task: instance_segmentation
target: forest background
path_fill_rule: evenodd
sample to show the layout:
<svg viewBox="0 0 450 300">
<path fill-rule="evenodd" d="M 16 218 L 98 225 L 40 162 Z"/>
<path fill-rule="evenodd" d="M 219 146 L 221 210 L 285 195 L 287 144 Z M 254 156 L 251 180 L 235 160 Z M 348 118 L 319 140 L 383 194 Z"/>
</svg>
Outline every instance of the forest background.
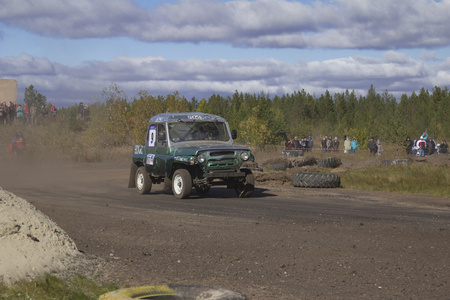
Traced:
<svg viewBox="0 0 450 300">
<path fill-rule="evenodd" d="M 257 148 L 261 150 L 270 145 L 284 145 L 284 139 L 276 133 L 285 131 L 288 137 L 313 135 L 316 148 L 320 143 L 321 138 L 325 135 L 337 136 L 343 145 L 344 134 L 357 138 L 362 148 L 365 148 L 370 137 L 400 146 L 408 135 L 414 140 L 425 131 L 438 142 L 450 136 L 449 114 L 450 94 L 448 88 L 435 87 L 431 92 L 422 88 L 419 94 L 413 93 L 409 96 L 405 94 L 398 100 L 386 90 L 380 95 L 372 85 L 368 90 L 367 95 L 357 97 L 354 91 L 347 91 L 331 95 L 327 90 L 319 96 L 312 95 L 303 90 L 289 94 L 272 96 L 266 93 L 252 94 L 237 91 L 232 95 L 226 97 L 214 94 L 207 99 L 187 99 L 177 92 L 164 96 L 154 96 L 143 90 L 133 97 L 129 97 L 116 84 L 112 84 L 103 90 L 99 99 L 89 104 L 90 118 L 81 118 L 78 113 L 79 104 L 58 109 L 57 116 L 53 119 L 49 116 L 45 123 L 47 130 L 28 129 L 28 136 L 35 148 L 67 145 L 62 151 L 70 152 L 75 160 L 89 161 L 100 159 L 99 155 L 101 148 L 113 146 L 127 146 L 144 143 L 145 135 L 150 117 L 162 112 L 202 112 L 214 114 L 224 117 L 229 122 L 230 128 L 238 131 L 237 143 Z M 50 106 L 46 98 L 31 85 L 25 89 L 24 103 L 30 104 Z"/>
</svg>

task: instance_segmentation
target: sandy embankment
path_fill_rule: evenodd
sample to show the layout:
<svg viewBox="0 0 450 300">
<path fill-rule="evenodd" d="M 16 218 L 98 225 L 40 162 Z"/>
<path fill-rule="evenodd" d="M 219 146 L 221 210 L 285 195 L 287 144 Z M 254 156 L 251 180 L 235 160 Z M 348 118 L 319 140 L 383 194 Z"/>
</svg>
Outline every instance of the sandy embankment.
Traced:
<svg viewBox="0 0 450 300">
<path fill-rule="evenodd" d="M 55 273 L 63 275 L 70 270 L 87 262 L 85 256 L 79 252 L 73 240 L 60 227 L 32 205 L 25 200 L 0 188 L 0 281 L 9 284 L 22 280 L 31 280 L 41 275 L 48 273 Z"/>
</svg>

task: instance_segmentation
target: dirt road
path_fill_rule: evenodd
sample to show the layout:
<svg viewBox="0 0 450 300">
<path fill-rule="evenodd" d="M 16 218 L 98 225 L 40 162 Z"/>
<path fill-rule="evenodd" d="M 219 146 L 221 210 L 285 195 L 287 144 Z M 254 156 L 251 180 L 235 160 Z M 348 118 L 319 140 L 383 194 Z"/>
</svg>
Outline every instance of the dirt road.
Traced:
<svg viewBox="0 0 450 300">
<path fill-rule="evenodd" d="M 245 293 L 249 299 L 410 299 L 447 299 L 450 283 L 450 198 L 414 196 L 335 189 L 286 189 L 258 186 L 253 198 L 237 199 L 233 190 L 213 187 L 208 198 L 201 198 L 194 193 L 190 199 L 179 200 L 156 184 L 150 195 L 138 195 L 135 190 L 127 188 L 129 165 L 125 161 L 77 165 L 3 164 L 0 173 L 0 186 L 26 199 L 47 215 L 69 234 L 81 252 L 108 261 L 102 272 L 106 279 L 117 282 L 121 286 L 171 283 L 220 287 Z"/>
</svg>

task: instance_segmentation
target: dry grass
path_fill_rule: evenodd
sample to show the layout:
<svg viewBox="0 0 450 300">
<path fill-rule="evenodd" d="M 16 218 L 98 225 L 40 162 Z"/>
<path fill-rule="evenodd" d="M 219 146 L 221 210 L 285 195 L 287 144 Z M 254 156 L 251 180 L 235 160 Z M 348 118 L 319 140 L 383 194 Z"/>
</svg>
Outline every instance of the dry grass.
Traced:
<svg viewBox="0 0 450 300">
<path fill-rule="evenodd" d="M 383 191 L 411 194 L 419 194 L 450 197 L 450 155 L 437 154 L 424 158 L 410 158 L 411 164 L 407 166 L 389 165 L 391 166 L 383 166 L 381 162 L 384 160 L 403 159 L 408 158 L 402 149 L 392 146 L 387 146 L 381 156 L 371 156 L 367 150 L 361 150 L 356 154 L 344 154 L 343 151 L 335 152 L 328 152 L 324 153 L 318 150 L 306 153 L 305 155 L 313 156 L 318 160 L 333 156 L 338 158 L 342 161 L 342 165 L 338 169 L 315 168 L 313 172 L 331 172 L 340 174 L 343 188 L 364 190 Z M 275 161 L 277 157 L 281 157 L 282 146 L 277 147 L 268 147 L 264 150 L 255 150 L 254 153 L 256 162 L 261 165 Z M 276 180 L 279 171 L 272 171 L 267 168 L 269 178 L 271 171 Z M 289 173 L 290 169 L 285 172 Z"/>
</svg>

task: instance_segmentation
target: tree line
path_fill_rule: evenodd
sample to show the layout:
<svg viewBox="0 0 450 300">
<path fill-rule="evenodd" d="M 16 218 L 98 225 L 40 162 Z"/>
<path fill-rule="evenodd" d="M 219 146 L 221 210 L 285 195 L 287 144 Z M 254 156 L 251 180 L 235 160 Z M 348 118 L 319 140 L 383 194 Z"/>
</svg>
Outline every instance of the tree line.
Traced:
<svg viewBox="0 0 450 300">
<path fill-rule="evenodd" d="M 129 98 L 116 84 L 112 84 L 104 90 L 99 100 L 90 105 L 91 114 L 89 124 L 82 120 L 77 119 L 77 105 L 60 109 L 59 115 L 72 130 L 98 135 L 103 143 L 110 145 L 118 145 L 143 143 L 150 117 L 162 112 L 203 112 L 219 115 L 227 119 L 231 129 L 238 129 L 238 143 L 246 143 L 260 148 L 266 145 L 282 145 L 282 138 L 276 134 L 280 131 L 286 132 L 288 137 L 312 135 L 318 142 L 323 135 L 337 136 L 342 140 L 345 135 L 355 136 L 362 143 L 373 137 L 392 143 L 401 144 L 408 135 L 414 140 L 426 130 L 436 141 L 450 137 L 449 113 L 450 95 L 448 88 L 434 87 L 432 92 L 422 88 L 418 94 L 414 92 L 410 95 L 403 94 L 398 100 L 386 90 L 379 94 L 372 85 L 365 96 L 357 96 L 354 90 L 332 95 L 327 89 L 321 96 L 312 95 L 303 90 L 288 94 L 272 96 L 263 92 L 250 94 L 237 91 L 231 96 L 212 95 L 207 99 L 197 100 L 195 97 L 189 100 L 177 92 L 164 96 L 155 96 L 141 90 L 136 97 Z M 45 96 L 39 95 L 32 86 L 25 94 L 26 98 L 25 102 L 31 104 L 33 91 L 39 101 L 46 100 Z"/>
</svg>

